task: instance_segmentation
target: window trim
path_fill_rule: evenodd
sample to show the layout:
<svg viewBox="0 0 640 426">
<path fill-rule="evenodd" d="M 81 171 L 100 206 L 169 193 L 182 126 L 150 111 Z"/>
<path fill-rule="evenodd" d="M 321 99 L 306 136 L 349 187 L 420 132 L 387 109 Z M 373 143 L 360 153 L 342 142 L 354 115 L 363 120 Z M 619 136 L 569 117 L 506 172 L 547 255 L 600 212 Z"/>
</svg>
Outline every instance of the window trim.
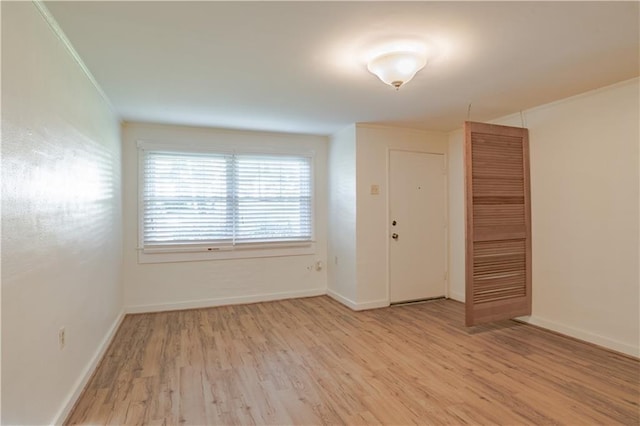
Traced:
<svg viewBox="0 0 640 426">
<path fill-rule="evenodd" d="M 312 255 L 316 253 L 316 195 L 315 151 L 310 149 L 282 148 L 247 146 L 240 146 L 217 142 L 204 143 L 200 142 L 171 143 L 137 140 L 138 165 L 137 189 L 138 263 L 156 263 L 229 259 L 239 259 L 307 255 Z M 269 155 L 287 155 L 302 156 L 310 158 L 311 194 L 311 239 L 300 241 L 292 240 L 257 243 L 253 242 L 217 244 L 195 243 L 172 244 L 153 246 L 144 246 L 144 206 L 143 202 L 144 180 L 144 151 L 163 151 L 174 152 Z"/>
</svg>

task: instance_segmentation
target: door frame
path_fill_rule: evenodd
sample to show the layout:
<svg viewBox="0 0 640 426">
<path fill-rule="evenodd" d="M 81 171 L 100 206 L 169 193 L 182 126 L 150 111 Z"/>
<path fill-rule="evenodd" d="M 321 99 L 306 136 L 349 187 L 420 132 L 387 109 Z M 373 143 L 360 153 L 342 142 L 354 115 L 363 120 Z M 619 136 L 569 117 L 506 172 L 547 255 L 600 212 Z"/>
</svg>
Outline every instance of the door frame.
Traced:
<svg viewBox="0 0 640 426">
<path fill-rule="evenodd" d="M 448 182 L 448 153 L 439 152 L 432 150 L 404 149 L 392 148 L 388 147 L 386 153 L 386 184 L 388 189 L 385 195 L 386 215 L 386 225 L 385 229 L 386 235 L 386 263 L 387 267 L 386 286 L 386 297 L 387 305 L 391 306 L 390 295 L 390 282 L 391 276 L 390 253 L 391 218 L 390 211 L 391 175 L 390 159 L 392 151 L 404 152 L 418 154 L 428 154 L 441 155 L 443 158 L 443 170 L 444 211 L 444 265 L 445 277 L 444 281 L 445 287 L 445 298 L 449 299 L 450 288 L 449 277 L 449 205 Z"/>
</svg>

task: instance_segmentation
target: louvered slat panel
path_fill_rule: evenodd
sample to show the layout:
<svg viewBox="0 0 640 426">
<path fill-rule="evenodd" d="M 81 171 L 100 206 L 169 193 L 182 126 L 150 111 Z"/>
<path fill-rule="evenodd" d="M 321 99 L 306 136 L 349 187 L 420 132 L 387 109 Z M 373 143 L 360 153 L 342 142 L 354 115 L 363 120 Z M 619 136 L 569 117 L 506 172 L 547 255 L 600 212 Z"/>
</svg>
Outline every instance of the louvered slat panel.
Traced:
<svg viewBox="0 0 640 426">
<path fill-rule="evenodd" d="M 524 204 L 506 204 L 496 205 L 490 204 L 486 205 L 481 204 L 473 206 L 474 216 L 474 226 L 516 225 L 523 225 L 525 219 L 524 208 Z"/>
<path fill-rule="evenodd" d="M 500 197 L 521 197 L 524 189 L 524 182 L 522 178 L 489 177 L 475 177 L 473 181 L 474 187 L 474 197 L 478 198 L 485 197 L 499 196 Z"/>
<path fill-rule="evenodd" d="M 478 303 L 524 296 L 526 292 L 526 276 L 525 272 L 526 258 L 525 239 L 520 240 L 496 241 L 476 242 L 474 249 L 474 289 L 473 294 L 474 302 Z"/>
<path fill-rule="evenodd" d="M 484 204 L 478 203 L 473 206 L 474 226 L 474 233 L 476 241 L 483 241 L 499 239 L 505 239 L 524 238 L 525 230 L 525 213 L 523 204 L 509 204 L 514 200 L 502 198 L 496 204 Z"/>
</svg>

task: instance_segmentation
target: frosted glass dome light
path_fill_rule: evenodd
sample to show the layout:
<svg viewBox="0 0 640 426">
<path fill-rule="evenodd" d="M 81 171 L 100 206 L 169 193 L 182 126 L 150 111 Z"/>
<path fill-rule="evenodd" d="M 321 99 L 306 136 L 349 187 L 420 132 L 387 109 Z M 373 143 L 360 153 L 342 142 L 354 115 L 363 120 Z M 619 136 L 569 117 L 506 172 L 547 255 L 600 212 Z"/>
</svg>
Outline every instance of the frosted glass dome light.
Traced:
<svg viewBox="0 0 640 426">
<path fill-rule="evenodd" d="M 385 53 L 375 57 L 368 62 L 368 70 L 375 75 L 382 81 L 398 89 L 412 79 L 418 71 L 422 69 L 426 64 L 426 57 L 417 52 L 405 51 L 397 52 Z"/>
</svg>

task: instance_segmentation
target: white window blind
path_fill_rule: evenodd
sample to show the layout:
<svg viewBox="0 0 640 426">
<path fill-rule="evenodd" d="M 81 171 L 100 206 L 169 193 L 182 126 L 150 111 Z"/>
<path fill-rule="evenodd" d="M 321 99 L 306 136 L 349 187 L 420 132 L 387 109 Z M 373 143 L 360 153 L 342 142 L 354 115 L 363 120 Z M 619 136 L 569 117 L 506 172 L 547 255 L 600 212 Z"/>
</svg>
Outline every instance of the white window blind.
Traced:
<svg viewBox="0 0 640 426">
<path fill-rule="evenodd" d="M 312 237 L 312 193 L 311 158 L 303 156 L 277 155 L 257 155 L 144 151 L 143 164 L 143 205 L 142 231 L 144 247 L 193 244 L 218 245 L 289 241 L 310 241 Z"/>
<path fill-rule="evenodd" d="M 309 157 L 261 156 L 238 155 L 234 157 L 234 184 L 236 213 L 235 242 L 311 240 L 311 170 Z"/>
</svg>

